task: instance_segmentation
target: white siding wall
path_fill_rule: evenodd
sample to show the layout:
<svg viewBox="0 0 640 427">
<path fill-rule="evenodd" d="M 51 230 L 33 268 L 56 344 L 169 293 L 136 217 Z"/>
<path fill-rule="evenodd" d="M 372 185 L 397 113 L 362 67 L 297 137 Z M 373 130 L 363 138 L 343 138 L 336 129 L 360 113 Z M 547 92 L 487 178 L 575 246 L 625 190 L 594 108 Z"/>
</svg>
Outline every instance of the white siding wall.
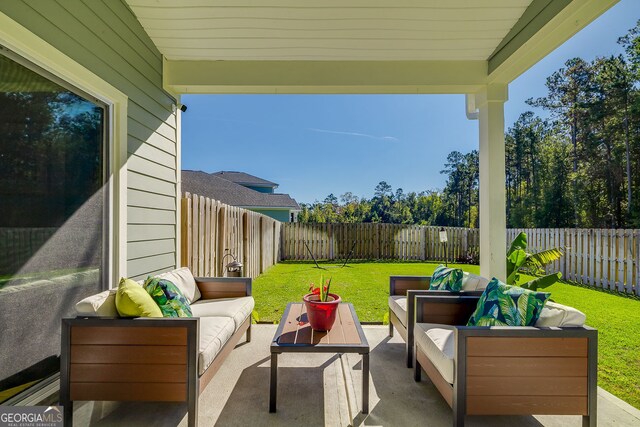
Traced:
<svg viewBox="0 0 640 427">
<path fill-rule="evenodd" d="M 176 101 L 162 89 L 162 57 L 126 4 L 120 0 L 99 1 L 89 0 L 13 0 L 0 2 L 1 11 L 127 95 L 129 99 L 127 128 L 128 136 L 128 171 L 126 192 L 127 208 L 127 275 L 134 277 L 144 277 L 148 274 L 175 268 L 176 252 L 176 209 L 178 198 L 176 156 L 176 116 L 171 107 Z"/>
</svg>

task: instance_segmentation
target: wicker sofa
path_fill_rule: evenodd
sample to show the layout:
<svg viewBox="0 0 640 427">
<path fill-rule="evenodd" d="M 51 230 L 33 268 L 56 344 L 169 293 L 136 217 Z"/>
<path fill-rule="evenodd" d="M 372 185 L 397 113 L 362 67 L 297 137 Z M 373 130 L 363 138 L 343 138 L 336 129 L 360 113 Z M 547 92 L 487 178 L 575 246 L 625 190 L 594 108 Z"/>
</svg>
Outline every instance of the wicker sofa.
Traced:
<svg viewBox="0 0 640 427">
<path fill-rule="evenodd" d="M 584 325 L 585 316 L 577 310 L 548 301 L 535 327 L 469 327 L 465 326 L 480 297 L 476 295 L 429 295 L 415 296 L 415 329 L 414 358 L 415 380 L 420 381 L 423 369 L 452 409 L 454 426 L 464 426 L 465 415 L 582 415 L 584 426 L 595 426 L 597 413 L 597 331 Z"/>
<path fill-rule="evenodd" d="M 389 308 L 389 335 L 393 337 L 394 327 L 405 341 L 406 351 L 406 364 L 410 369 L 413 365 L 413 358 L 414 336 L 415 297 L 418 295 L 453 295 L 448 291 L 441 291 L 429 290 L 430 280 L 430 276 L 391 276 L 388 304 Z M 463 276 L 463 286 L 460 294 L 480 295 L 489 281 L 483 277 L 465 272 Z"/>
<path fill-rule="evenodd" d="M 183 292 L 190 301 L 194 318 L 119 318 L 115 306 L 115 290 L 109 290 L 85 299 L 76 305 L 80 316 L 62 319 L 61 378 L 60 402 L 64 407 L 65 425 L 72 425 L 73 401 L 153 401 L 188 402 L 188 426 L 196 426 L 198 397 L 213 377 L 231 351 L 245 333 L 247 342 L 251 340 L 251 313 L 254 307 L 250 278 L 193 278 L 189 270 L 183 268 L 159 275 L 175 282 L 185 281 L 190 291 Z M 184 291 L 184 283 L 177 287 Z"/>
</svg>

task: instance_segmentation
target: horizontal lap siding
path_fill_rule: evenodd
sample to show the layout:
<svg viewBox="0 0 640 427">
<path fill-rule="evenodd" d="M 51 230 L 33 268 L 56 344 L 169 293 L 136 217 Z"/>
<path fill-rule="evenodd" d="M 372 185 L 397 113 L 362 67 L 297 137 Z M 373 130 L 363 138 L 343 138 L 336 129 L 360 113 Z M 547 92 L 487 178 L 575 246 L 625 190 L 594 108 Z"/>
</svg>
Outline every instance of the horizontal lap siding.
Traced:
<svg viewBox="0 0 640 427">
<path fill-rule="evenodd" d="M 128 132 L 127 149 L 128 184 L 127 193 L 127 247 L 128 275 L 137 278 L 175 267 L 177 186 L 176 175 L 176 115 L 171 111 L 175 100 L 162 89 L 162 57 L 125 3 L 119 0 L 100 2 L 85 0 L 38 1 L 2 1 L 1 11 L 127 95 L 129 99 L 127 127 Z"/>
</svg>

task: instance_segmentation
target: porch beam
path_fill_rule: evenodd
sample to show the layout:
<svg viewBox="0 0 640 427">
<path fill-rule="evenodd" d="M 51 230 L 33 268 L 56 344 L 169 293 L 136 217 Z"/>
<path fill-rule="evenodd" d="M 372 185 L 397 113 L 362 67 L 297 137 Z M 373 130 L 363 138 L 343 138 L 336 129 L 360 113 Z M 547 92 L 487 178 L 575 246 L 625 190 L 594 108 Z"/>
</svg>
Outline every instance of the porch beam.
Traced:
<svg viewBox="0 0 640 427">
<path fill-rule="evenodd" d="M 505 37 L 488 59 L 488 82 L 510 83 L 527 70 L 617 3 L 620 0 L 534 0 L 513 28 Z"/>
<path fill-rule="evenodd" d="M 505 185 L 505 146 L 504 123 L 504 104 L 508 97 L 508 89 L 506 84 L 490 84 L 477 93 L 475 97 L 475 105 L 478 109 L 479 127 L 479 200 L 480 240 L 480 274 L 486 278 L 496 277 L 502 280 L 506 280 L 506 208 Z"/>
<path fill-rule="evenodd" d="M 487 61 L 265 61 L 174 61 L 164 59 L 164 88 L 171 93 L 178 94 L 196 93 L 205 94 L 235 93 L 296 94 L 300 93 L 319 94 L 346 94 L 391 93 L 395 94 L 426 93 L 442 94 L 459 93 L 475 93 L 486 84 L 487 72 Z"/>
</svg>

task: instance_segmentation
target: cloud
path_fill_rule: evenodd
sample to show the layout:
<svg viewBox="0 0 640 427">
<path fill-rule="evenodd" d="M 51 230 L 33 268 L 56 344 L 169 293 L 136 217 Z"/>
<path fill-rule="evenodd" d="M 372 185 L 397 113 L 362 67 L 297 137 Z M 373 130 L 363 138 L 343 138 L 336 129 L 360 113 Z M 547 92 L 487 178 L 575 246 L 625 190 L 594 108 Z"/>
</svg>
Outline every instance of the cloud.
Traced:
<svg viewBox="0 0 640 427">
<path fill-rule="evenodd" d="M 333 134 L 350 136 L 359 137 L 377 140 L 384 141 L 398 142 L 399 140 L 398 138 L 391 136 L 376 136 L 374 135 L 355 132 L 338 131 L 322 129 L 314 128 L 307 128 L 307 130 L 320 133 L 326 133 Z"/>
</svg>

